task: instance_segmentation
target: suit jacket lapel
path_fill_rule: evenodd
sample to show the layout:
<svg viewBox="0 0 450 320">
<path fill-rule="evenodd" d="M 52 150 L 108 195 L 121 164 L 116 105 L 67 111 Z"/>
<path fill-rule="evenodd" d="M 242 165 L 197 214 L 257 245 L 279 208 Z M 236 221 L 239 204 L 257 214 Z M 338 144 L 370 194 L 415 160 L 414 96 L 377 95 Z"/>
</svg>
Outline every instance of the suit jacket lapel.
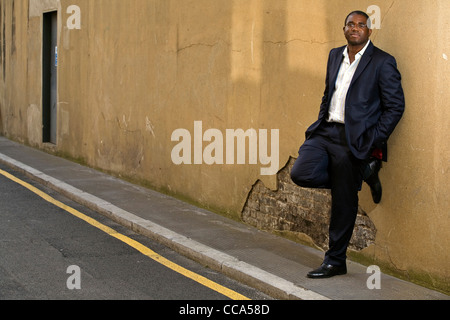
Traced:
<svg viewBox="0 0 450 320">
<path fill-rule="evenodd" d="M 373 50 L 374 46 L 372 42 L 371 42 L 367 48 L 363 56 L 362 57 L 360 62 L 356 70 L 352 80 L 350 86 L 351 87 L 353 83 L 357 80 L 368 64 L 371 60 L 372 58 Z"/>
<path fill-rule="evenodd" d="M 343 55 L 342 53 L 346 46 L 340 48 L 338 48 L 336 58 L 335 56 L 334 62 L 329 71 L 330 79 L 329 77 L 330 84 L 329 82 L 330 91 L 328 92 L 332 93 L 334 92 L 336 81 L 341 64 L 343 59 Z M 332 94 L 330 94 L 328 100 L 331 101 Z"/>
</svg>

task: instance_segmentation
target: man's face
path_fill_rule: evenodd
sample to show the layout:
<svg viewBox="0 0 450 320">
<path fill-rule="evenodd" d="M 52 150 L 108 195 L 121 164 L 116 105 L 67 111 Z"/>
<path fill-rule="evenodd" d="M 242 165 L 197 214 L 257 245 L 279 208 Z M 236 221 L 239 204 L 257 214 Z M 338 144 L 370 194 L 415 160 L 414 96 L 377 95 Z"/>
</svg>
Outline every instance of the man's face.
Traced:
<svg viewBox="0 0 450 320">
<path fill-rule="evenodd" d="M 344 28 L 344 34 L 347 40 L 350 45 L 361 45 L 366 44 L 372 32 L 372 30 L 367 26 L 368 22 L 365 16 L 357 14 L 352 14 L 354 15 L 349 16 L 347 20 L 346 25 Z"/>
</svg>

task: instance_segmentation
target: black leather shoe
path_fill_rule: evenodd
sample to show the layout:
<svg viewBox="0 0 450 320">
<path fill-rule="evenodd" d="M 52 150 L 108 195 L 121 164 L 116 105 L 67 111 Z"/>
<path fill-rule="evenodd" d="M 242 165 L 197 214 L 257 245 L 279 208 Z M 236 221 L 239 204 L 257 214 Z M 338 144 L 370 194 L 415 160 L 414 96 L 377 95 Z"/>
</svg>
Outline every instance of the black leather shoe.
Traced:
<svg viewBox="0 0 450 320">
<path fill-rule="evenodd" d="M 370 187 L 373 200 L 376 204 L 380 203 L 382 195 L 382 188 L 380 180 L 378 174 L 381 168 L 381 160 L 377 159 L 372 159 L 368 164 L 366 170 L 368 173 L 364 180 Z"/>
<path fill-rule="evenodd" d="M 340 266 L 335 266 L 323 263 L 320 267 L 312 271 L 310 271 L 307 275 L 308 278 L 327 278 L 332 277 L 338 275 L 342 275 L 347 273 L 347 270 L 346 265 Z"/>
</svg>

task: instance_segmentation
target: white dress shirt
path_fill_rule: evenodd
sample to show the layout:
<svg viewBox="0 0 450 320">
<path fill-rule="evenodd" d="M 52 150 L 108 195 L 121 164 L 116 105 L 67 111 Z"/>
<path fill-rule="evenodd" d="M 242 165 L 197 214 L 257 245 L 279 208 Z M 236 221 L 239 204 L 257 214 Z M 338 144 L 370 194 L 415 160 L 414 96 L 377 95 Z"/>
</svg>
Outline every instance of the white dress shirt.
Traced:
<svg viewBox="0 0 450 320">
<path fill-rule="evenodd" d="M 345 123 L 345 108 L 346 96 L 351 82 L 355 72 L 363 55 L 367 48 L 370 42 L 370 39 L 363 49 L 356 54 L 353 63 L 350 63 L 347 46 L 344 50 L 343 55 L 344 59 L 343 59 L 336 81 L 335 86 L 335 90 L 331 99 L 327 121 L 330 122 Z"/>
</svg>

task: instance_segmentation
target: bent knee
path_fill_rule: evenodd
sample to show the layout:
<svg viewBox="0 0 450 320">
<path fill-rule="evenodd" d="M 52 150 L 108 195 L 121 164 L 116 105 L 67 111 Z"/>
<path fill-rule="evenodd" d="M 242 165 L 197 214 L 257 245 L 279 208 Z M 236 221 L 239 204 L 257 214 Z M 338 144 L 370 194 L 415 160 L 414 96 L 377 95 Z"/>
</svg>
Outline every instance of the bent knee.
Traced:
<svg viewBox="0 0 450 320">
<path fill-rule="evenodd" d="M 291 171 L 291 175 L 290 176 L 292 181 L 297 185 L 304 188 L 327 188 L 328 180 L 328 178 L 324 175 L 325 176 L 302 175 L 296 174 L 296 172 Z"/>
</svg>

